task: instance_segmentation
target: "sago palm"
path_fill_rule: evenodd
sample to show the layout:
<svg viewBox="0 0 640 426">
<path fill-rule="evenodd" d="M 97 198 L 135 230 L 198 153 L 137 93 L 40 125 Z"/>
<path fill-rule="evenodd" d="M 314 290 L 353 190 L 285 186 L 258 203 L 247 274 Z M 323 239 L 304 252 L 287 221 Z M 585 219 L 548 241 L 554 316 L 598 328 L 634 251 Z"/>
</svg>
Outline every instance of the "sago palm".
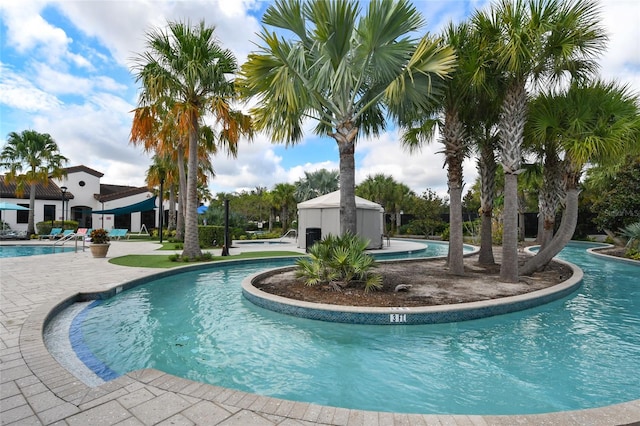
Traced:
<svg viewBox="0 0 640 426">
<path fill-rule="evenodd" d="M 455 56 L 452 50 L 426 35 L 417 40 L 412 38 L 425 22 L 410 1 L 372 0 L 362 13 L 358 2 L 345 0 L 326 1 L 322 0 L 279 0 L 268 7 L 263 17 L 263 24 L 279 29 L 279 34 L 263 27 L 259 52 L 251 53 L 243 66 L 240 81 L 245 96 L 257 98 L 258 105 L 251 110 L 257 128 L 269 131 L 273 141 L 294 144 L 302 140 L 304 123 L 308 120 L 316 121 L 315 133 L 332 137 L 337 143 L 340 161 L 340 232 L 356 233 L 355 178 L 355 164 L 354 155 L 357 138 L 364 135 L 376 135 L 386 127 L 385 113 L 395 120 L 411 110 L 430 110 L 438 98 L 444 79 L 454 67 Z M 284 32 L 288 38 L 280 37 Z"/>
<path fill-rule="evenodd" d="M 374 258 L 365 252 L 369 242 L 356 235 L 348 233 L 339 236 L 329 235 L 309 248 L 309 258 L 300 258 L 297 262 L 296 276 L 303 278 L 307 285 L 329 284 L 337 291 L 355 282 L 364 284 L 365 292 L 382 288 L 382 276 L 370 272 L 376 265 Z"/>
</svg>

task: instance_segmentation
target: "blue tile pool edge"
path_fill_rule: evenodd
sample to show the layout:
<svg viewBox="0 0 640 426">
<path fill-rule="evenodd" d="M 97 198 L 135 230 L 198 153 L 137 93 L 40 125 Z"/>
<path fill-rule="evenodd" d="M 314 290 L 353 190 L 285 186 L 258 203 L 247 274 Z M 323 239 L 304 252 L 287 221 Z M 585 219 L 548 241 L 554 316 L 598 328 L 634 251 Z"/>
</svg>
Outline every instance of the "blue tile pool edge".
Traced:
<svg viewBox="0 0 640 426">
<path fill-rule="evenodd" d="M 244 279 L 242 283 L 242 292 L 244 297 L 254 304 L 265 309 L 288 315 L 323 321 L 357 324 L 386 325 L 407 325 L 430 324 L 465 321 L 509 313 L 536 307 L 566 297 L 580 287 L 583 277 L 583 271 L 574 264 L 562 260 L 554 259 L 572 269 L 572 277 L 554 286 L 520 295 L 475 302 L 447 305 L 420 307 L 362 307 L 321 304 L 289 299 L 264 292 L 253 285 L 255 281 L 278 272 L 292 269 L 294 267 L 276 268 L 257 273 Z"/>
<path fill-rule="evenodd" d="M 110 381 L 120 376 L 120 374 L 113 370 L 101 360 L 95 356 L 91 350 L 86 344 L 83 336 L 82 325 L 90 309 L 103 301 L 96 300 L 87 306 L 77 315 L 73 319 L 69 328 L 69 339 L 71 346 L 77 357 L 83 363 L 100 378 L 105 381 Z"/>
</svg>

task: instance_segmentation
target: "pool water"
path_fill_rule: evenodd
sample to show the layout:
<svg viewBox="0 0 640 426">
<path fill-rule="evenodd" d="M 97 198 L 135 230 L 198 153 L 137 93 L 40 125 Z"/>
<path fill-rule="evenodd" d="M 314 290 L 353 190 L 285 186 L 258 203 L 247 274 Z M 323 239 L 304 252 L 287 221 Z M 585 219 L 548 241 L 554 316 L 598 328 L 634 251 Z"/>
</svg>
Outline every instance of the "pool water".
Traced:
<svg viewBox="0 0 640 426">
<path fill-rule="evenodd" d="M 74 251 L 74 247 L 50 246 L 40 246 L 18 245 L 0 245 L 0 258 L 4 258 L 50 254 L 54 254 L 58 253 Z"/>
<path fill-rule="evenodd" d="M 118 374 L 142 368 L 154 368 L 189 379 L 273 397 L 355 409 L 414 413 L 467 414 L 525 414 L 598 407 L 640 398 L 640 266 L 605 260 L 586 254 L 586 243 L 568 246 L 560 256 L 579 265 L 585 272 L 583 287 L 569 297 L 531 310 L 478 320 L 450 324 L 377 326 L 338 324 L 291 317 L 258 308 L 241 297 L 241 279 L 262 269 L 284 265 L 286 260 L 242 264 L 174 275 L 127 291 L 105 301 L 95 302 L 78 317 L 72 342 L 79 342 Z"/>
</svg>

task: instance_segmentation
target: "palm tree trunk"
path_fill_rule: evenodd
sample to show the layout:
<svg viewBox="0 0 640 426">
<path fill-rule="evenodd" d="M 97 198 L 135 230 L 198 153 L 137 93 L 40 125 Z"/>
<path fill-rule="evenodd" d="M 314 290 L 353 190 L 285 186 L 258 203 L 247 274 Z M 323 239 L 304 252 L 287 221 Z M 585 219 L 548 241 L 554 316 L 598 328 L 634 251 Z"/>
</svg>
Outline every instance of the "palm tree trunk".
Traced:
<svg viewBox="0 0 640 426">
<path fill-rule="evenodd" d="M 481 232 L 480 247 L 478 263 L 484 265 L 491 265 L 495 264 L 493 252 L 492 223 L 493 202 L 495 191 L 495 177 L 497 169 L 493 148 L 487 143 L 482 146 L 480 156 L 478 160 L 478 166 L 481 184 Z"/>
<path fill-rule="evenodd" d="M 340 162 L 339 166 L 340 192 L 340 230 L 341 234 L 351 233 L 352 235 L 356 235 L 357 231 L 355 193 L 355 161 L 354 157 L 355 147 L 355 140 L 358 130 L 350 121 L 338 127 L 337 132 L 329 134 L 336 140 L 338 145 Z"/>
<path fill-rule="evenodd" d="M 449 250 L 448 260 L 449 268 L 449 273 L 453 275 L 464 275 L 463 237 L 462 216 L 462 191 L 463 173 L 462 164 L 464 156 L 464 128 L 455 110 L 451 110 L 446 113 L 443 134 L 443 139 L 445 147 L 445 154 L 447 167 L 450 202 L 450 215 L 449 223 L 450 227 Z"/>
<path fill-rule="evenodd" d="M 540 193 L 540 199 L 539 204 L 542 227 L 539 231 L 538 243 L 541 245 L 540 250 L 544 249 L 546 245 L 552 239 L 555 226 L 555 218 L 560 199 L 564 196 L 562 185 L 563 178 L 561 164 L 557 152 L 552 152 L 551 150 L 547 150 L 543 172 L 543 182 Z"/>
<path fill-rule="evenodd" d="M 179 181 L 178 204 L 177 214 L 176 235 L 176 239 L 179 241 L 184 241 L 184 228 L 185 224 L 184 219 L 184 215 L 186 202 L 187 186 L 187 174 L 185 170 L 184 160 L 185 156 L 184 150 L 181 145 L 177 148 L 178 167 Z"/>
<path fill-rule="evenodd" d="M 30 184 L 30 198 L 29 205 L 30 209 L 28 213 L 28 222 L 27 235 L 30 236 L 35 234 L 35 210 L 36 188 L 36 182 Z M 63 212 L 64 210 L 64 200 L 63 202 Z"/>
<path fill-rule="evenodd" d="M 525 213 L 526 203 L 525 196 L 523 191 L 518 191 L 518 241 L 525 241 Z"/>
<path fill-rule="evenodd" d="M 526 120 L 527 100 L 524 80 L 515 82 L 507 91 L 501 108 L 500 129 L 499 135 L 501 154 L 501 161 L 505 174 L 505 184 L 504 197 L 502 258 L 500 278 L 503 282 L 517 283 L 519 279 L 518 272 L 518 184 L 517 175 L 520 171 L 521 163 L 521 148 Z"/>
<path fill-rule="evenodd" d="M 192 125 L 189 136 L 189 146 L 187 170 L 187 191 L 185 221 L 184 248 L 182 256 L 191 259 L 203 256 L 199 244 L 197 214 L 198 201 L 197 194 L 197 181 L 198 175 L 197 171 L 198 163 L 197 155 L 198 147 L 198 119 L 194 111 L 192 114 Z"/>
<path fill-rule="evenodd" d="M 176 230 L 176 197 L 175 184 L 172 183 L 170 188 L 169 197 L 169 206 L 168 223 L 167 230 Z"/>
<path fill-rule="evenodd" d="M 560 225 L 557 232 L 553 238 L 544 248 L 539 250 L 537 254 L 527 260 L 521 269 L 521 274 L 528 275 L 545 267 L 566 245 L 571 239 L 575 231 L 578 217 L 578 199 L 579 197 L 578 184 L 580 172 L 568 171 L 567 186 L 565 198 L 565 206 Z"/>
<path fill-rule="evenodd" d="M 282 231 L 283 233 L 287 231 L 288 227 L 288 209 L 286 205 L 287 204 L 285 204 L 282 209 L 282 217 L 281 221 L 282 225 Z"/>
<path fill-rule="evenodd" d="M 464 275 L 463 233 L 462 224 L 462 204 L 461 200 L 462 192 L 462 186 L 454 184 L 449 187 L 450 199 L 450 228 L 449 251 L 448 261 L 449 267 L 449 273 L 453 275 Z"/>
<path fill-rule="evenodd" d="M 500 280 L 504 282 L 516 283 L 519 279 L 518 262 L 518 229 L 517 225 L 518 213 L 517 188 L 517 175 L 513 173 L 505 173 L 504 196 L 503 223 L 502 260 L 500 274 Z"/>
</svg>

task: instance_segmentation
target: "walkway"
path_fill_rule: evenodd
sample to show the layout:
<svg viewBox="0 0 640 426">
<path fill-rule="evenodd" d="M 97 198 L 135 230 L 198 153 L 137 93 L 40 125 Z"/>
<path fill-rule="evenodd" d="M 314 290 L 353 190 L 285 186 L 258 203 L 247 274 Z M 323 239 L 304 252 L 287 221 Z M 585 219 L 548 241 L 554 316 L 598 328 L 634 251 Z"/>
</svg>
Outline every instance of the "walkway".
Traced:
<svg viewBox="0 0 640 426">
<path fill-rule="evenodd" d="M 381 412 L 367 412 L 280 400 L 194 382 L 149 369 L 133 372 L 96 388 L 88 387 L 57 363 L 45 348 L 42 336 L 43 325 L 55 306 L 81 292 L 104 290 L 133 279 L 150 275 L 158 271 L 151 269 L 122 267 L 110 264 L 106 259 L 93 259 L 88 250 L 84 252 L 17 258 L 0 259 L 0 380 L 1 384 L 0 417 L 2 425 L 191 425 L 288 426 L 321 424 L 354 426 L 399 425 L 509 425 L 517 424 L 576 425 L 620 425 L 640 421 L 640 400 L 599 409 L 538 415 L 498 416 L 411 415 Z M 151 254 L 158 245 L 148 242 L 113 241 L 109 253 L 109 258 L 131 253 Z M 289 248 L 278 246 L 278 251 Z"/>
</svg>

